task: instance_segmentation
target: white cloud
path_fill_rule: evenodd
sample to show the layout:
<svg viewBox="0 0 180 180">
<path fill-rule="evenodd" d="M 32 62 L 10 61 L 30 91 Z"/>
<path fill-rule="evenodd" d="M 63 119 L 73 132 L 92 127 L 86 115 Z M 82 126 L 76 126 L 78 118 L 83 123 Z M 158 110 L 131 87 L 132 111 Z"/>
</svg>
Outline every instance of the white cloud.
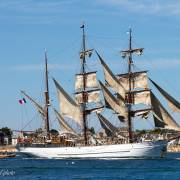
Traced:
<svg viewBox="0 0 180 180">
<path fill-rule="evenodd" d="M 17 12 L 35 13 L 39 13 L 37 14 L 44 13 L 50 13 L 61 12 L 64 8 L 62 7 L 67 6 L 73 2 L 73 0 L 67 1 L 63 0 L 59 1 L 55 0 L 49 1 L 38 0 L 38 1 L 29 0 L 23 1 L 25 0 L 2 0 L 0 4 L 0 8 L 4 8 L 8 10 L 13 10 Z"/>
<path fill-rule="evenodd" d="M 78 15 L 80 16 L 85 15 L 89 15 L 89 17 L 94 14 L 98 13 L 102 14 L 107 12 L 113 14 L 120 13 L 119 9 L 124 11 L 121 13 L 127 12 L 131 12 L 139 14 L 155 14 L 155 15 L 159 14 L 164 16 L 173 15 L 180 15 L 180 2 L 176 0 L 172 1 L 159 0 L 153 1 L 149 0 L 143 1 L 145 0 L 94 0 L 96 1 L 87 0 L 86 2 L 82 2 L 82 0 L 40 0 L 25 0 L 27 1 L 21 0 L 0 0 L 0 6 L 1 14 L 0 18 L 4 20 L 4 21 L 8 20 L 19 21 L 17 22 L 36 24 L 48 24 L 57 22 L 62 21 L 66 21 L 68 22 L 74 18 Z"/>
<path fill-rule="evenodd" d="M 25 0 L 27 1 L 21 0 L 1 0 L 0 3 L 0 8 L 1 14 L 0 18 L 4 20 L 4 21 L 11 20 L 16 21 L 27 24 L 48 24 L 63 20 L 62 15 L 61 17 L 62 14 L 69 15 L 67 14 L 72 11 L 73 5 L 74 0 L 67 0 L 69 1 L 63 0 L 60 1 L 56 0 L 47 1 L 41 0 L 37 0 L 39 1 L 33 0 Z"/>
<path fill-rule="evenodd" d="M 42 64 L 28 64 L 26 65 L 20 65 L 12 66 L 10 69 L 14 71 L 31 71 L 44 70 L 44 65 Z M 73 68 L 72 64 L 71 66 L 64 64 L 65 65 L 55 64 L 48 64 L 48 68 L 52 70 L 69 70 L 73 69 Z"/>
<path fill-rule="evenodd" d="M 159 69 L 174 68 L 179 68 L 180 64 L 180 59 L 155 59 L 151 60 L 138 62 L 134 63 L 137 65 L 135 66 L 142 67 L 146 67 L 146 69 Z"/>
<path fill-rule="evenodd" d="M 158 14 L 169 15 L 169 14 L 173 15 L 180 14 L 180 2 L 177 0 L 171 1 L 159 0 L 155 1 L 133 0 L 96 0 L 99 2 L 103 4 L 106 4 L 114 6 L 117 8 L 120 8 L 125 9 L 131 12 L 142 13 L 142 12 L 148 14 Z"/>
<path fill-rule="evenodd" d="M 156 59 L 150 60 L 152 59 L 144 60 L 146 59 L 136 60 L 134 58 L 133 63 L 134 61 L 134 66 L 133 70 L 136 71 L 150 70 L 148 71 L 156 70 L 154 71 L 158 70 L 167 71 L 167 69 L 172 71 L 173 70 L 177 71 L 179 69 L 180 65 L 180 59 Z M 114 73 L 126 73 L 127 68 L 127 64 L 126 63 L 122 63 L 118 61 L 114 61 L 114 62 L 110 64 L 108 61 L 107 63 Z M 102 68 L 100 64 L 98 67 L 98 71 L 103 69 Z"/>
</svg>

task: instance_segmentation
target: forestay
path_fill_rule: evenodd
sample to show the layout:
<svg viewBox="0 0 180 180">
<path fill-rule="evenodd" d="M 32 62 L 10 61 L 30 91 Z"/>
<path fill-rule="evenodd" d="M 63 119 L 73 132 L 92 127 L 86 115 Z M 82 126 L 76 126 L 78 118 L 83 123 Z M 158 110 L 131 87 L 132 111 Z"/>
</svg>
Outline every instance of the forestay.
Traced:
<svg viewBox="0 0 180 180">
<path fill-rule="evenodd" d="M 34 105 L 37 109 L 39 113 L 40 113 L 43 118 L 45 117 L 45 109 L 38 103 L 36 101 L 23 91 L 20 92 L 27 97 Z"/>
</svg>

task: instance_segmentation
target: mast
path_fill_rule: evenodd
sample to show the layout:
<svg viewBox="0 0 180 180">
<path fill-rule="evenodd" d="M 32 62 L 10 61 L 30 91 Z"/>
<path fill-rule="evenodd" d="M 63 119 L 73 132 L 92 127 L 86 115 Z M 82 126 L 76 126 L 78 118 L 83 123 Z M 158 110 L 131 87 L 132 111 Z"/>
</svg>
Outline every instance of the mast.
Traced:
<svg viewBox="0 0 180 180">
<path fill-rule="evenodd" d="M 82 105 L 83 119 L 84 137 L 85 145 L 87 145 L 87 121 L 86 106 L 86 81 L 85 77 L 86 69 L 85 71 L 86 55 L 86 49 L 85 34 L 85 27 L 84 22 L 82 26 L 81 25 L 83 36 L 83 45 L 82 49 L 83 57 L 81 60 L 81 72 L 83 76 L 83 90 L 82 94 L 83 98 L 82 98 L 83 100 Z"/>
<path fill-rule="evenodd" d="M 129 138 L 129 142 L 131 143 L 133 142 L 132 127 L 131 111 L 132 95 L 131 90 L 132 92 L 131 82 L 132 74 L 131 76 L 132 72 L 132 68 L 131 67 L 133 62 L 132 59 L 132 31 L 130 27 L 129 32 L 129 48 L 128 52 L 129 50 L 128 64 L 128 68 L 129 84 L 128 99 L 128 126 Z"/>
<path fill-rule="evenodd" d="M 45 98 L 45 127 L 47 138 L 50 139 L 49 124 L 49 107 L 50 103 L 49 102 L 49 89 L 48 76 L 48 72 L 47 57 L 47 53 L 45 49 L 45 90 L 44 94 Z"/>
</svg>

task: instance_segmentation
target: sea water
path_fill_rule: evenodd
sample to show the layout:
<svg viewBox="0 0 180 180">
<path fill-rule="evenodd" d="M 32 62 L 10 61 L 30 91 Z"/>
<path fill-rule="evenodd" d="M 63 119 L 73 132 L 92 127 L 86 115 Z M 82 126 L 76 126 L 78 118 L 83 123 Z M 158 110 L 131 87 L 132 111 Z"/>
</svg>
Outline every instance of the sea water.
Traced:
<svg viewBox="0 0 180 180">
<path fill-rule="evenodd" d="M 68 179 L 77 179 L 75 180 L 84 179 L 91 179 L 95 180 L 104 179 L 110 180 L 117 179 L 135 179 L 139 180 L 146 179 L 156 179 L 160 180 L 162 179 L 173 180 L 175 179 L 180 180 L 180 154 L 176 153 L 172 153 L 167 155 L 167 157 L 162 159 L 128 159 L 114 160 L 110 159 L 92 160 L 80 160 L 76 159 L 72 160 L 48 159 L 31 158 L 17 154 L 16 158 L 0 159 L 0 179 L 20 179 L 24 180 L 43 179 L 52 179 L 50 180 L 59 179 Z"/>
</svg>

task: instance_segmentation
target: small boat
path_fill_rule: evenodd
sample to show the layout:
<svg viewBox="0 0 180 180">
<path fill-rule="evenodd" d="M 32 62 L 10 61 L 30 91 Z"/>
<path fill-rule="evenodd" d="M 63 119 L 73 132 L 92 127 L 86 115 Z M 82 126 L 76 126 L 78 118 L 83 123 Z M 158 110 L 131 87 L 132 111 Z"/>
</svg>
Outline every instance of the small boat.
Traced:
<svg viewBox="0 0 180 180">
<path fill-rule="evenodd" d="M 5 154 L 0 154 L 0 159 L 7 158 L 11 158 L 16 157 L 16 154 L 14 153 L 3 153 Z"/>
</svg>

